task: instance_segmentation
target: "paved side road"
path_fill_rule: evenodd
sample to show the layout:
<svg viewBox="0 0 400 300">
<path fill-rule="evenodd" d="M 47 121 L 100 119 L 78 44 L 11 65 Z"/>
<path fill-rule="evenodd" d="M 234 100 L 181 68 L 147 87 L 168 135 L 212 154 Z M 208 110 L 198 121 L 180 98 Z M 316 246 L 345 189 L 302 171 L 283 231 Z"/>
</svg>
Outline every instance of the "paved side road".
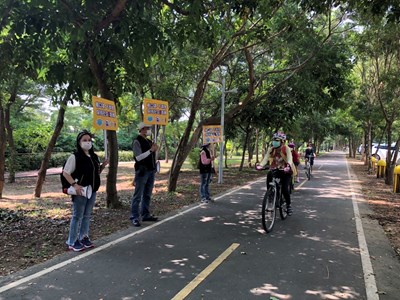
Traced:
<svg viewBox="0 0 400 300">
<path fill-rule="evenodd" d="M 16 172 L 15 177 L 18 178 L 34 177 L 38 176 L 38 174 L 39 170 L 32 170 L 30 171 L 26 171 Z M 47 169 L 46 174 L 47 176 L 52 175 L 59 175 L 62 171 L 62 167 L 58 167 L 60 168 L 51 168 Z M 9 173 L 5 173 L 5 178 L 6 180 L 9 176 Z"/>
<path fill-rule="evenodd" d="M 260 207 L 265 188 L 264 180 L 257 181 L 218 197 L 214 203 L 193 206 L 165 218 L 157 223 L 130 229 L 97 241 L 97 248 L 79 254 L 70 253 L 1 280 L 0 285 L 0 299 L 258 299 L 398 299 L 400 277 L 400 265 L 383 232 L 376 223 L 364 217 L 368 212 L 368 208 L 359 194 L 356 179 L 347 168 L 344 154 L 338 152 L 329 154 L 316 160 L 313 178 L 298 185 L 293 195 L 294 215 L 284 221 L 278 220 L 272 233 L 266 235 L 261 228 Z"/>
</svg>

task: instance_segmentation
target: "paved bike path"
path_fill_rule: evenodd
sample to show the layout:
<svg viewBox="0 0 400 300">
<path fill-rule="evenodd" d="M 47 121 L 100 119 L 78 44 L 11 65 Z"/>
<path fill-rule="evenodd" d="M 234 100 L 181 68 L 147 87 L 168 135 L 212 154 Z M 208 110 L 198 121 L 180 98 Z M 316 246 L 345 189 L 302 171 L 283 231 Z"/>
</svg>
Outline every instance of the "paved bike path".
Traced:
<svg viewBox="0 0 400 300">
<path fill-rule="evenodd" d="M 314 175 L 311 181 L 304 182 L 293 194 L 294 215 L 284 221 L 278 220 L 272 233 L 264 234 L 260 222 L 260 208 L 265 186 L 263 179 L 219 197 L 215 203 L 194 206 L 155 224 L 140 228 L 132 228 L 96 242 L 97 247 L 82 254 L 69 253 L 44 264 L 3 280 L 0 287 L 0 299 L 171 299 L 176 295 L 180 299 L 214 299 L 270 299 L 271 296 L 280 299 L 378 299 L 373 286 L 369 287 L 371 275 L 364 273 L 353 203 L 354 197 L 351 193 L 351 180 L 348 175 L 344 155 L 332 153 L 315 161 Z M 389 249 L 377 258 L 391 264 L 393 273 L 381 284 L 378 280 L 378 286 L 386 287 L 385 299 L 397 299 L 390 289 L 396 290 L 395 284 L 400 269 L 390 257 Z M 380 235 L 381 242 L 387 248 L 387 240 Z M 374 245 L 374 251 L 382 251 L 382 246 Z M 373 295 L 367 297 L 367 292 L 373 290 Z M 386 282 L 393 279 L 393 284 Z"/>
</svg>

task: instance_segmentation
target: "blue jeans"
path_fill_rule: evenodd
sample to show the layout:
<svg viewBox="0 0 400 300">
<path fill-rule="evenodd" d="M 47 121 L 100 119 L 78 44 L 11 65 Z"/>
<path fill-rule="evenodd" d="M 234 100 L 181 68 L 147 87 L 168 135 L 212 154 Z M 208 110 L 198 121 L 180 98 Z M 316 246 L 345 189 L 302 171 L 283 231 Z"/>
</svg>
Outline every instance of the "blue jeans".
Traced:
<svg viewBox="0 0 400 300">
<path fill-rule="evenodd" d="M 202 173 L 204 174 L 200 174 L 201 181 L 200 190 L 200 195 L 201 199 L 210 199 L 210 195 L 209 184 L 211 180 L 212 173 Z"/>
<path fill-rule="evenodd" d="M 150 171 L 146 170 L 135 170 L 135 188 L 131 204 L 131 215 L 130 220 L 139 220 L 139 216 L 146 217 L 150 217 L 150 202 L 155 179 L 155 171 L 153 170 Z M 140 214 L 139 213 L 139 203 L 141 203 Z"/>
<path fill-rule="evenodd" d="M 89 237 L 89 229 L 90 221 L 92 213 L 96 198 L 96 192 L 93 192 L 91 198 L 89 199 L 83 196 L 74 195 L 72 196 L 73 206 L 73 213 L 70 225 L 70 229 L 69 236 L 67 242 L 68 245 L 72 246 L 78 238 L 80 240 L 85 236 Z"/>
</svg>

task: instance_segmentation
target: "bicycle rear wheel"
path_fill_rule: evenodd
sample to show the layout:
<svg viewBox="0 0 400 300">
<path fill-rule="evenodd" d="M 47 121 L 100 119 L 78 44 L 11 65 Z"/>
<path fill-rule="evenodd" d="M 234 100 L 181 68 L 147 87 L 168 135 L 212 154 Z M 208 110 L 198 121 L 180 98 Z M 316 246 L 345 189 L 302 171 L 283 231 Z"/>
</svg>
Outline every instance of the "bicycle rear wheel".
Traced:
<svg viewBox="0 0 400 300">
<path fill-rule="evenodd" d="M 307 166 L 306 173 L 307 179 L 310 180 L 311 178 L 311 173 L 310 166 Z"/>
<path fill-rule="evenodd" d="M 264 229 L 267 233 L 271 232 L 275 222 L 276 212 L 276 189 L 270 187 L 265 194 L 264 197 L 262 205 L 262 225 Z"/>
</svg>

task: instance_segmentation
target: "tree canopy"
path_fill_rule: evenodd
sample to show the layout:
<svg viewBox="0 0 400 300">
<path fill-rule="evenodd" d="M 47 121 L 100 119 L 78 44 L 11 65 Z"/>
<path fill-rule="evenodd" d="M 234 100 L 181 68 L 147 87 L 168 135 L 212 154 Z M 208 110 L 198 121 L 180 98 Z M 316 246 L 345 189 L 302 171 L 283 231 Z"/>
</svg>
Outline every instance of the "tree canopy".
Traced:
<svg viewBox="0 0 400 300">
<path fill-rule="evenodd" d="M 173 154 L 173 160 L 169 181 L 169 190 L 174 192 L 183 162 L 198 143 L 203 125 L 220 123 L 221 115 L 221 98 L 222 80 L 226 82 L 226 90 L 237 89 L 237 93 L 225 94 L 226 139 L 236 140 L 240 136 L 262 131 L 264 137 L 279 129 L 287 131 L 291 139 L 301 142 L 311 140 L 319 145 L 337 135 L 342 135 L 356 143 L 369 134 L 370 144 L 377 134 L 377 128 L 386 127 L 386 142 L 399 139 L 392 133 L 398 119 L 398 48 L 399 4 L 394 1 L 319 1 L 315 0 L 289 1 L 272 0 L 262 1 L 170 1 L 166 0 L 138 1 L 121 0 L 111 1 L 68 1 L 32 0 L 23 2 L 6 1 L 0 5 L 0 60 L 4 66 L 0 71 L 0 195 L 3 187 L 7 146 L 17 151 L 28 148 L 32 151 L 45 150 L 44 169 L 54 147 L 73 141 L 72 136 L 83 127 L 91 127 L 90 106 L 91 96 L 95 95 L 114 101 L 118 109 L 120 128 L 118 132 L 107 131 L 110 160 L 110 171 L 107 177 L 107 202 L 110 207 L 119 207 L 116 185 L 118 149 L 129 149 L 130 140 L 136 133 L 136 124 L 142 120 L 142 98 L 168 100 L 170 109 L 170 120 L 166 131 L 164 155 Z M 30 106 L 38 104 L 41 98 L 56 110 L 51 118 L 30 110 Z M 260 141 L 244 138 L 251 149 Z M 29 106 L 26 99 L 33 99 Z M 38 141 L 27 137 L 36 136 Z"/>
</svg>

